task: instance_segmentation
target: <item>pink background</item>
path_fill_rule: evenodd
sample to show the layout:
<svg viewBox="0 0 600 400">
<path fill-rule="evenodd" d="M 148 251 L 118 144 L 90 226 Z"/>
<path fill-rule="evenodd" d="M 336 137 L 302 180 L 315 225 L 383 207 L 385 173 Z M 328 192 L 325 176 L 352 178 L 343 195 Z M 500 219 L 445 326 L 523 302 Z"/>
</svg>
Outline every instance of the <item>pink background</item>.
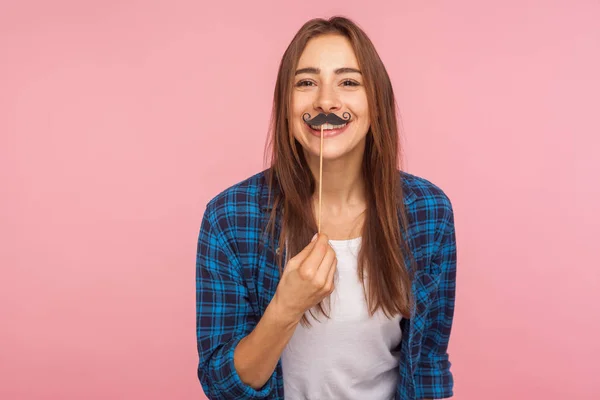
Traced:
<svg viewBox="0 0 600 400">
<path fill-rule="evenodd" d="M 0 6 L 0 217 L 1 312 L 0 399 L 202 399 L 201 388 L 196 378 L 195 309 L 195 246 L 204 204 L 218 192 L 260 170 L 278 60 L 297 29 L 309 18 L 341 13 L 356 20 L 372 38 L 392 78 L 402 116 L 408 170 L 441 186 L 454 203 L 459 253 L 457 309 L 451 345 L 456 399 L 600 399 L 600 381 L 597 376 L 600 348 L 598 232 L 600 227 L 600 168 L 596 152 L 600 142 L 600 4 L 596 1 L 335 1 L 273 2 L 123 1 L 4 1 Z"/>
</svg>

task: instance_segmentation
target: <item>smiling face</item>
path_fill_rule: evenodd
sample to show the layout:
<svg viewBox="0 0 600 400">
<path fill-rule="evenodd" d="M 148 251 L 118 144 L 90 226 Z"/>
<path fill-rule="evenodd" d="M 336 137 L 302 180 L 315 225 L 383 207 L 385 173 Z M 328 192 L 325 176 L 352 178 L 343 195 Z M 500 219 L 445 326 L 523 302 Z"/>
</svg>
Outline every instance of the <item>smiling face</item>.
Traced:
<svg viewBox="0 0 600 400">
<path fill-rule="evenodd" d="M 348 39 L 340 35 L 323 35 L 312 39 L 308 42 L 299 60 L 292 91 L 292 133 L 302 146 L 308 158 L 319 157 L 321 128 L 313 129 L 303 120 L 303 114 L 308 113 L 312 119 L 320 113 L 328 114 L 333 113 L 342 118 L 346 112 L 351 114 L 351 121 L 343 125 L 323 124 L 324 130 L 323 159 L 338 159 L 364 152 L 364 143 L 370 124 L 367 97 L 362 76 L 360 72 L 355 54 Z"/>
</svg>

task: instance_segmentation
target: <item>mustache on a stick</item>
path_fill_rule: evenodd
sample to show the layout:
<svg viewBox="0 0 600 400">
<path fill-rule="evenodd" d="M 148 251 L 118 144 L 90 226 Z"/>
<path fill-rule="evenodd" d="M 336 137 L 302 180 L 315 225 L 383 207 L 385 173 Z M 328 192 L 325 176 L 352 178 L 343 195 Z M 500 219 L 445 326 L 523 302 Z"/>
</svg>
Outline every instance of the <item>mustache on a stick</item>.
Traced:
<svg viewBox="0 0 600 400">
<path fill-rule="evenodd" d="M 320 113 L 313 118 L 312 119 L 309 113 L 303 114 L 303 119 L 307 124 L 315 126 L 320 126 L 326 123 L 333 125 L 341 125 L 346 123 L 351 120 L 351 114 L 348 112 L 344 112 L 341 117 L 333 113 L 326 114 Z"/>
<path fill-rule="evenodd" d="M 344 112 L 341 117 L 333 113 L 326 114 L 321 112 L 312 119 L 309 113 L 304 113 L 302 117 L 307 124 L 313 126 L 317 126 L 321 128 L 321 143 L 319 159 L 320 159 L 319 176 L 319 196 L 318 219 L 318 233 L 321 233 L 322 198 L 322 182 L 323 160 L 323 134 L 324 124 L 328 123 L 332 125 L 343 125 L 351 120 L 351 114 L 348 112 Z"/>
</svg>

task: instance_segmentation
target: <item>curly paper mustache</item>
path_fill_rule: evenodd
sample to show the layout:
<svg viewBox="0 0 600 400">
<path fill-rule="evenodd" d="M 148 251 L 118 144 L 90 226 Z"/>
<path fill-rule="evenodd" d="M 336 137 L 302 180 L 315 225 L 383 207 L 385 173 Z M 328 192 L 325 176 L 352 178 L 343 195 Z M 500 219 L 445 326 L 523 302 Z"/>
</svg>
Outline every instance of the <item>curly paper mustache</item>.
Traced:
<svg viewBox="0 0 600 400">
<path fill-rule="evenodd" d="M 302 118 L 307 124 L 315 126 L 319 126 L 328 123 L 332 125 L 343 125 L 351 120 L 351 115 L 349 112 L 345 112 L 342 114 L 343 118 L 333 113 L 326 114 L 320 113 L 311 119 L 310 113 L 305 113 Z"/>
</svg>

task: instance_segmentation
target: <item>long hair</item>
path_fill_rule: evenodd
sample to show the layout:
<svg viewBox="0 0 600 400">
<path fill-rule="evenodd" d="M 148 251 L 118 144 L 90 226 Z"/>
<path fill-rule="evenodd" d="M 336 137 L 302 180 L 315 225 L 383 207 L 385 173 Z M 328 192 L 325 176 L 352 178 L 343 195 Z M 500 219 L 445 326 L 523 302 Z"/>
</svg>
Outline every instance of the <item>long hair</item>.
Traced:
<svg viewBox="0 0 600 400">
<path fill-rule="evenodd" d="M 287 258 L 291 258 L 304 248 L 317 230 L 311 198 L 317 185 L 305 159 L 301 145 L 295 138 L 291 130 L 291 93 L 296 68 L 302 52 L 310 39 L 327 34 L 342 35 L 348 39 L 355 53 L 364 80 L 370 119 L 370 129 L 367 134 L 362 167 L 367 203 L 362 234 L 362 245 L 358 255 L 358 277 L 362 281 L 366 301 L 371 316 L 380 308 L 388 318 L 399 313 L 408 318 L 411 307 L 411 277 L 405 264 L 405 254 L 413 259 L 410 249 L 402 236 L 402 230 L 408 226 L 398 168 L 401 162 L 395 99 L 389 76 L 371 41 L 358 25 L 346 17 L 335 16 L 327 20 L 318 18 L 306 22 L 297 33 L 284 53 L 279 68 L 275 87 L 272 113 L 265 151 L 265 164 L 271 164 L 267 171 L 269 193 L 273 193 L 273 206 L 267 226 L 274 238 L 274 223 L 280 209 L 284 209 L 279 239 L 280 246 L 287 242 Z M 317 311 L 329 318 L 322 301 L 317 306 Z M 278 253 L 278 265 L 281 273 L 283 261 L 283 251 Z M 310 325 L 305 313 L 301 322 L 305 325 Z M 278 190 L 272 191 L 276 184 Z"/>
</svg>

